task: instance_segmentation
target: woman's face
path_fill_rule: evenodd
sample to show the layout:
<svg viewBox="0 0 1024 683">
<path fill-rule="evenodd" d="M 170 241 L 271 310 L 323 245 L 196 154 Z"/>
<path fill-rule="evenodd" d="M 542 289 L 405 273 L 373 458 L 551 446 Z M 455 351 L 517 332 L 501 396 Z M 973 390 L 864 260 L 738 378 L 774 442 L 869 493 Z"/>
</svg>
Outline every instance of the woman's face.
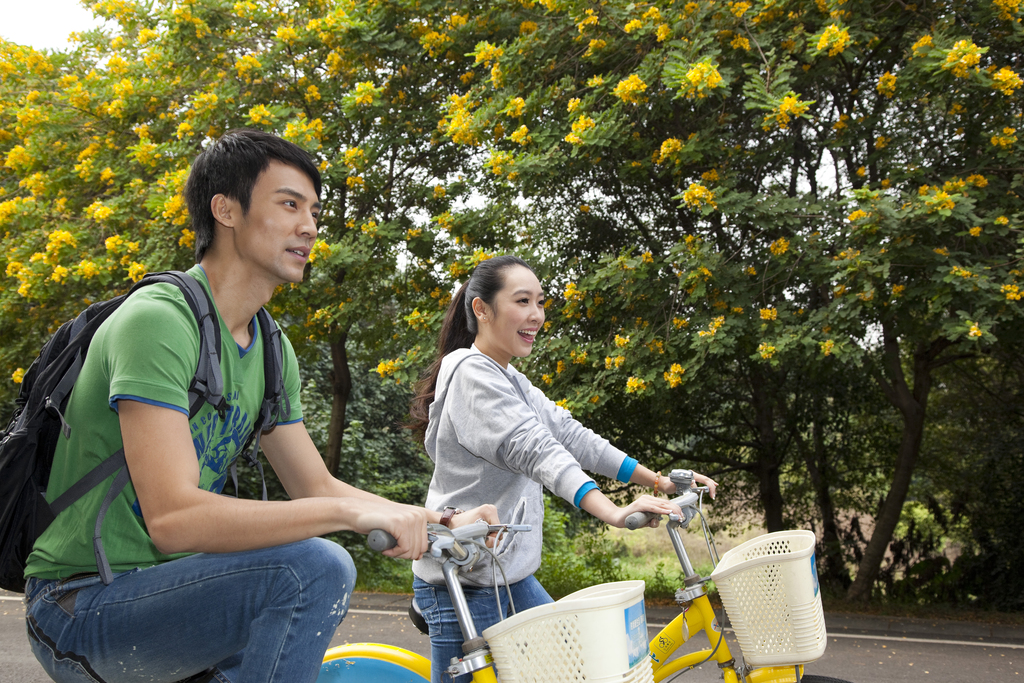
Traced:
<svg viewBox="0 0 1024 683">
<path fill-rule="evenodd" d="M 535 337 L 543 325 L 545 318 L 543 291 L 537 278 L 530 269 L 517 265 L 504 270 L 504 285 L 494 298 L 493 305 L 488 305 L 478 297 L 472 303 L 479 327 L 474 343 L 484 353 L 504 366 L 514 357 L 527 357 L 532 350 Z"/>
</svg>

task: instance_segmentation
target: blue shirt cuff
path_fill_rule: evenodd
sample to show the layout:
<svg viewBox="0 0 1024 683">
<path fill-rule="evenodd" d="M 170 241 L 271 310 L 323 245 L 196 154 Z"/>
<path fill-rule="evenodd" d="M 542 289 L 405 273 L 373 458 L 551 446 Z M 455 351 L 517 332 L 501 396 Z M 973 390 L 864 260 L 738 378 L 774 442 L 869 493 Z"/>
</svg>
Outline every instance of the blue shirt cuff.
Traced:
<svg viewBox="0 0 1024 683">
<path fill-rule="evenodd" d="M 617 480 L 624 483 L 629 483 L 634 472 L 638 464 L 638 460 L 627 456 L 623 461 L 616 476 Z"/>
<path fill-rule="evenodd" d="M 579 509 L 583 497 L 592 490 L 598 490 L 599 488 L 596 483 L 592 481 L 588 481 L 579 488 L 574 496 L 573 505 Z"/>
</svg>

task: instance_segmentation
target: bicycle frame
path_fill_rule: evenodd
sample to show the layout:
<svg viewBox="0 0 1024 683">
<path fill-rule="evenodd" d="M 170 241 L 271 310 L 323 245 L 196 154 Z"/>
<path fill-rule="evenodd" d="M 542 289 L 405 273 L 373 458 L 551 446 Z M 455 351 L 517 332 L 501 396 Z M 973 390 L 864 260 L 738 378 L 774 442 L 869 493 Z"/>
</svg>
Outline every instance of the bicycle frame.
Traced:
<svg viewBox="0 0 1024 683">
<path fill-rule="evenodd" d="M 679 533 L 698 513 L 699 496 L 688 490 L 684 495 L 674 500 L 683 510 L 683 518 L 671 516 L 666 528 L 684 574 L 684 587 L 677 591 L 676 598 L 683 610 L 649 642 L 654 681 L 658 683 L 685 670 L 712 661 L 717 662 L 726 683 L 795 683 L 803 677 L 803 666 L 773 666 L 748 669 L 741 664 L 737 666 L 706 593 L 705 580 L 693 568 Z M 371 644 L 354 644 L 331 649 L 327 654 L 319 683 L 332 683 L 336 681 L 373 680 L 379 683 L 416 680 L 430 681 L 430 661 L 420 655 L 387 645 Z M 459 674 L 471 675 L 473 683 L 498 683 L 489 649 L 477 632 L 458 579 L 458 573 L 462 566 L 476 562 L 460 545 L 455 550 L 462 555 L 457 560 L 451 555 L 453 535 L 451 531 L 441 528 L 436 533 L 446 535 L 446 539 L 434 542 L 447 553 L 442 569 L 465 640 L 474 644 L 474 650 L 458 663 Z M 710 646 L 670 659 L 674 653 L 694 636 L 703 633 Z M 334 662 L 370 662 L 347 676 Z M 380 672 L 372 668 L 376 662 L 393 664 L 391 671 Z"/>
</svg>

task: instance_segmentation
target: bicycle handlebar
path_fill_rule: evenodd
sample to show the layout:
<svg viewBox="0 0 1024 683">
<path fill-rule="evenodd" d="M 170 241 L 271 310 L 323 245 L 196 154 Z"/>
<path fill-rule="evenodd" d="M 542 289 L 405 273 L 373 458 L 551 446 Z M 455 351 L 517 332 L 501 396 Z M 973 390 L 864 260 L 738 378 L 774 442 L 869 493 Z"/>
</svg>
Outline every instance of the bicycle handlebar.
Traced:
<svg viewBox="0 0 1024 683">
<path fill-rule="evenodd" d="M 396 546 L 398 542 L 393 535 L 388 532 L 381 529 L 374 529 L 368 534 L 367 543 L 370 548 L 378 552 L 383 552 Z"/>
<path fill-rule="evenodd" d="M 492 533 L 499 532 L 520 532 L 532 530 L 531 525 L 510 525 L 506 524 L 490 525 L 481 520 L 452 530 L 436 525 L 428 525 L 428 539 L 433 549 L 433 544 L 439 539 L 439 533 L 443 532 L 455 539 L 454 545 L 459 545 L 458 541 L 477 539 L 482 540 Z M 393 535 L 383 529 L 374 529 L 368 534 L 367 541 L 369 548 L 379 552 L 383 552 L 396 546 L 398 542 Z M 436 532 L 430 527 L 438 527 Z"/>
<path fill-rule="evenodd" d="M 629 514 L 625 520 L 625 527 L 631 530 L 635 530 L 648 525 L 654 519 L 661 516 L 656 513 L 651 513 L 640 511 Z M 695 508 L 699 500 L 699 492 L 708 490 L 707 487 L 700 487 L 690 490 L 678 497 L 670 501 L 681 508 Z M 669 516 L 670 520 L 675 521 L 682 521 L 674 514 Z M 684 510 L 684 517 L 687 523 L 692 516 L 692 514 L 687 515 Z"/>
</svg>

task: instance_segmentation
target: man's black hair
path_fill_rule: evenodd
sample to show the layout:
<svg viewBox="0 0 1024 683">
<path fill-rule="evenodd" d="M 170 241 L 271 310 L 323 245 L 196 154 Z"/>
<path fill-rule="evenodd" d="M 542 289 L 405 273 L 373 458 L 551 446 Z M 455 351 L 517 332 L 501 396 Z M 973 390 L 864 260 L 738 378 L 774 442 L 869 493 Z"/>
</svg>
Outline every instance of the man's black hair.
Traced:
<svg viewBox="0 0 1024 683">
<path fill-rule="evenodd" d="M 230 130 L 198 155 L 192 165 L 184 192 L 195 235 L 195 259 L 199 262 L 213 242 L 215 221 L 210 207 L 212 198 L 218 194 L 222 194 L 239 202 L 244 215 L 248 213 L 251 204 L 252 192 L 259 176 L 275 160 L 298 169 L 307 175 L 313 183 L 318 199 L 321 192 L 321 175 L 311 156 L 303 149 L 270 133 L 251 129 Z"/>
</svg>

